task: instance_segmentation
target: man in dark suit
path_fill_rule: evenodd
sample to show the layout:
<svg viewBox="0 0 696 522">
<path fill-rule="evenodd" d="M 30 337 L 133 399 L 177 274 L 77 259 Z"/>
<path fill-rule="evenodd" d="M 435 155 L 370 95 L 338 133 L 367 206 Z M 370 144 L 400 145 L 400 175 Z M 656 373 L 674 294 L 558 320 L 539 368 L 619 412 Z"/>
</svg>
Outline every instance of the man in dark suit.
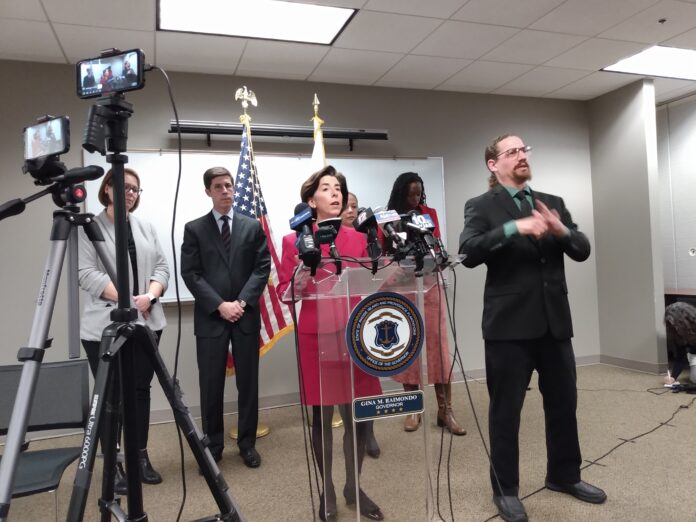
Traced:
<svg viewBox="0 0 696 522">
<path fill-rule="evenodd" d="M 490 191 L 468 201 L 465 206 L 465 226 L 460 238 L 459 253 L 466 254 L 465 265 L 472 268 L 483 263 L 487 265 L 482 326 L 485 348 L 487 385 L 490 399 L 489 428 L 492 466 L 491 475 L 495 503 L 502 518 L 507 521 L 522 522 L 528 519 L 519 497 L 519 455 L 518 438 L 522 405 L 533 370 L 538 372 L 546 423 L 547 466 L 546 487 L 552 490 L 564 492 L 591 503 L 602 503 L 606 498 L 604 491 L 580 480 L 581 457 L 578 438 L 576 415 L 577 394 L 575 361 L 571 340 L 573 334 L 564 269 L 564 254 L 576 261 L 585 261 L 590 255 L 590 243 L 573 222 L 562 198 L 530 190 L 528 182 L 531 178 L 528 156 L 531 149 L 518 136 L 506 135 L 496 139 L 485 151 L 485 161 L 490 173 Z"/>
<path fill-rule="evenodd" d="M 270 275 L 270 257 L 264 232 L 258 221 L 233 212 L 234 181 L 229 171 L 222 167 L 213 167 L 204 173 L 205 190 L 214 205 L 211 212 L 185 225 L 181 257 L 182 277 L 195 299 L 194 322 L 194 333 L 196 337 L 203 431 L 209 438 L 209 448 L 216 462 L 221 460 L 224 445 L 223 400 L 227 355 L 230 342 L 235 363 L 239 410 L 238 431 L 238 445 L 241 456 L 247 466 L 258 467 L 262 460 L 255 447 L 258 418 L 258 381 L 260 314 L 258 301 Z"/>
</svg>

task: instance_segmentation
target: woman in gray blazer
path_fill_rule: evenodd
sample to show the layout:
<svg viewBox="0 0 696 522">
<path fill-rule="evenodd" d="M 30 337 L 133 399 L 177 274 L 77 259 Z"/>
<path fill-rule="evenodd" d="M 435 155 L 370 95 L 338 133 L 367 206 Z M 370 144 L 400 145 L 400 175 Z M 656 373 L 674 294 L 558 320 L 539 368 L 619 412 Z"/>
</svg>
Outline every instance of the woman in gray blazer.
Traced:
<svg viewBox="0 0 696 522">
<path fill-rule="evenodd" d="M 168 286 L 169 268 L 154 226 L 135 217 L 132 213 L 138 206 L 141 191 L 139 175 L 133 170 L 126 167 L 124 176 L 128 231 L 129 269 L 130 285 L 133 290 L 132 305 L 138 309 L 138 323 L 147 325 L 157 336 L 158 342 L 166 322 L 162 306 L 159 299 Z M 111 323 L 110 313 L 117 306 L 118 296 L 117 290 L 86 234 L 80 228 L 79 253 L 79 285 L 87 293 L 81 321 L 81 337 L 92 372 L 96 376 L 99 359 L 100 342 L 103 330 Z M 150 384 L 154 374 L 154 370 L 144 351 L 135 349 L 134 353 L 137 421 L 136 426 L 140 452 L 139 457 L 141 479 L 146 484 L 157 484 L 162 482 L 161 475 L 153 469 L 148 457 L 147 449 L 150 409 Z M 112 171 L 108 170 L 102 182 L 97 196 L 106 209 L 94 218 L 105 238 L 105 248 L 115 267 L 115 234 L 113 201 Z M 125 479 L 119 469 L 117 474 L 116 493 L 127 494 L 127 487 Z"/>
</svg>

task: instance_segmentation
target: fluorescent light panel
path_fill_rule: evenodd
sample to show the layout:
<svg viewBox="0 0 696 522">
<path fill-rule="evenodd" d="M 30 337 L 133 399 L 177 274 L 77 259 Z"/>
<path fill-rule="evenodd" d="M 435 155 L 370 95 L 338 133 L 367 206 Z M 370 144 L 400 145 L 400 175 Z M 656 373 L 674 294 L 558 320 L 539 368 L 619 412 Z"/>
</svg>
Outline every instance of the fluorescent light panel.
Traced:
<svg viewBox="0 0 696 522">
<path fill-rule="evenodd" d="M 324 44 L 330 44 L 353 14 L 355 9 L 331 7 L 274 0 L 158 0 L 159 29 L 164 30 L 223 35 Z"/>
<path fill-rule="evenodd" d="M 696 50 L 659 46 L 654 46 L 602 69 L 605 71 L 622 72 L 642 75 L 692 80 L 696 80 Z"/>
</svg>

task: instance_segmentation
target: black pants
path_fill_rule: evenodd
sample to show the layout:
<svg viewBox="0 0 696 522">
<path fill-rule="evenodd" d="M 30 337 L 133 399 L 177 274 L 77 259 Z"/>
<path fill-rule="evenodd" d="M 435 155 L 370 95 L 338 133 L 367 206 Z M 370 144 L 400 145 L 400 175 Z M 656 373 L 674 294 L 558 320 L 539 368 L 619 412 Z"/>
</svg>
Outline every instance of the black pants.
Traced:
<svg viewBox="0 0 696 522">
<path fill-rule="evenodd" d="M 149 432 L 150 406 L 150 394 L 151 382 L 154 375 L 154 369 L 151 364 L 149 359 L 143 350 L 139 349 L 136 343 L 133 354 L 136 394 L 136 425 L 138 445 L 138 449 L 146 449 Z M 86 353 L 92 374 L 96 377 L 96 375 L 99 363 L 100 341 L 88 341 L 83 339 L 82 343 Z M 158 344 L 162 334 L 162 329 L 155 332 Z"/>
<path fill-rule="evenodd" d="M 214 456 L 222 454 L 224 446 L 224 433 L 223 410 L 227 355 L 231 340 L 232 354 L 235 365 L 235 375 L 238 394 L 238 438 L 237 443 L 240 450 L 250 449 L 255 446 L 258 417 L 258 376 L 259 362 L 258 331 L 253 334 L 245 334 L 235 325 L 226 325 L 225 334 L 217 338 L 197 337 L 197 359 L 199 374 L 202 425 L 203 431 L 210 440 L 209 449 Z"/>
<path fill-rule="evenodd" d="M 496 472 L 504 495 L 517 495 L 519 484 L 519 445 L 518 440 L 521 411 L 532 372 L 536 369 L 539 375 L 539 389 L 543 397 L 546 431 L 547 465 L 547 479 L 552 482 L 566 484 L 575 483 L 580 480 L 581 457 L 578 438 L 576 414 L 577 398 L 575 360 L 570 340 L 555 340 L 548 334 L 541 339 L 514 341 L 485 341 L 486 376 L 490 400 L 489 413 L 489 429 L 492 465 Z M 491 468 L 491 482 L 495 493 L 500 494 L 494 474 Z"/>
</svg>

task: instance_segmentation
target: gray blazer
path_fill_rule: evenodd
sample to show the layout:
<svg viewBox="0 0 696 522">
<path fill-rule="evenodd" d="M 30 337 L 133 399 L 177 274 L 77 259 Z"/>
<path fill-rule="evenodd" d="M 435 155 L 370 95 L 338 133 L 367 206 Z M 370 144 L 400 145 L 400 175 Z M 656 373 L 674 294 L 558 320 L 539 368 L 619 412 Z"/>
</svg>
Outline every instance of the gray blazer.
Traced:
<svg viewBox="0 0 696 522">
<path fill-rule="evenodd" d="M 80 335 L 82 340 L 99 341 L 105 327 L 111 323 L 110 312 L 117 306 L 116 302 L 100 297 L 110 280 L 105 268 L 84 231 L 80 227 L 79 234 L 79 284 L 86 294 L 81 321 Z M 137 266 L 139 279 L 138 284 L 141 293 L 146 293 L 151 280 L 159 282 L 166 292 L 169 278 L 169 268 L 163 251 L 158 239 L 154 226 L 130 214 L 129 219 L 136 247 Z M 115 267 L 115 227 L 104 211 L 94 218 L 104 235 L 106 250 L 109 255 L 111 262 Z M 167 325 L 160 299 L 151 308 L 149 317 L 146 322 L 140 312 L 136 322 L 149 326 L 154 332 L 162 329 Z M 130 287 L 132 288 L 133 276 L 129 259 L 128 263 Z M 131 298 L 131 307 L 136 307 Z"/>
</svg>

